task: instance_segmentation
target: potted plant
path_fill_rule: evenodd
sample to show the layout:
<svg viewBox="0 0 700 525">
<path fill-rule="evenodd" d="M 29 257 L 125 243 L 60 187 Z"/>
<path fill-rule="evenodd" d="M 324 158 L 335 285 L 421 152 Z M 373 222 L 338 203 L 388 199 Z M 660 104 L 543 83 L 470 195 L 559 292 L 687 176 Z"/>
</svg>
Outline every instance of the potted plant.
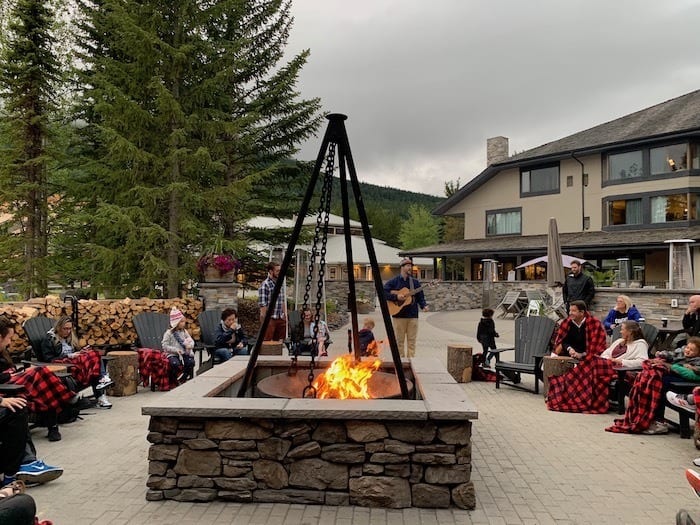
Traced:
<svg viewBox="0 0 700 525">
<path fill-rule="evenodd" d="M 226 253 L 212 253 L 200 256 L 196 264 L 198 272 L 204 277 L 205 282 L 233 282 L 238 271 L 241 267 L 241 262 L 234 255 Z"/>
<path fill-rule="evenodd" d="M 366 314 L 370 313 L 374 310 L 374 306 L 373 302 L 365 293 L 360 291 L 356 297 L 356 309 L 359 314 Z"/>
</svg>

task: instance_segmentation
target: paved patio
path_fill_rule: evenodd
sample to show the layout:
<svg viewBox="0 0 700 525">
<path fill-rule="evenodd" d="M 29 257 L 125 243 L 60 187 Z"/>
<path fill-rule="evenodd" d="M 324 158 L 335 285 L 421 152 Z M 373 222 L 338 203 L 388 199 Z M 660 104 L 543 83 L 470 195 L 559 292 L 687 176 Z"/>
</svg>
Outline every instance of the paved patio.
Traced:
<svg viewBox="0 0 700 525">
<path fill-rule="evenodd" d="M 41 519 L 51 519 L 56 525 L 109 524 L 328 524 L 361 525 L 489 523 L 499 524 L 594 523 L 672 523 L 677 510 L 684 507 L 700 517 L 700 501 L 692 495 L 682 472 L 700 452 L 695 450 L 691 440 L 682 440 L 675 434 L 656 436 L 610 434 L 603 430 L 616 416 L 612 413 L 604 415 L 563 414 L 546 411 L 542 396 L 504 387 L 497 391 L 493 383 L 466 383 L 462 386 L 479 408 L 479 418 L 474 424 L 472 477 L 477 492 L 477 507 L 473 512 L 456 509 L 407 509 L 399 510 L 276 504 L 146 502 L 145 498 L 147 471 L 147 418 L 141 415 L 141 405 L 163 394 L 140 388 L 138 395 L 112 399 L 114 406 L 110 411 L 95 411 L 81 421 L 62 427 L 63 441 L 56 443 L 47 442 L 43 428 L 33 431 L 41 460 L 64 467 L 65 474 L 55 482 L 28 489 L 37 502 Z M 418 354 L 436 356 L 445 361 L 448 342 L 470 342 L 478 348 L 474 335 L 481 311 L 430 312 L 421 317 Z M 501 345 L 513 343 L 513 322 L 496 319 Z M 331 355 L 346 351 L 341 343 L 347 340 L 346 329 L 334 333 Z M 377 338 L 384 336 L 382 327 L 375 330 Z M 377 310 L 375 320 L 382 320 Z"/>
</svg>

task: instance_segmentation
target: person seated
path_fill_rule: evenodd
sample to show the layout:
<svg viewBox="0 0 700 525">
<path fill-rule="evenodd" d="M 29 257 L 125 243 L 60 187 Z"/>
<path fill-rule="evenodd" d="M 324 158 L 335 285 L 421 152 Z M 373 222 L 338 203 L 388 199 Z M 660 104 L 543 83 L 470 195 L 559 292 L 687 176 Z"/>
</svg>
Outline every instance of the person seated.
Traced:
<svg viewBox="0 0 700 525">
<path fill-rule="evenodd" d="M 215 344 L 217 347 L 214 353 L 214 358 L 215 362 L 223 363 L 235 355 L 248 355 L 249 353 L 247 346 L 248 342 L 243 330 L 237 319 L 237 311 L 231 307 L 223 310 L 220 323 L 217 325 L 215 335 Z"/>
<path fill-rule="evenodd" d="M 27 398 L 30 411 L 40 416 L 43 424 L 48 427 L 48 441 L 60 441 L 61 437 L 58 424 L 58 413 L 80 402 L 80 396 L 69 388 L 55 373 L 45 367 L 31 367 L 21 371 L 16 370 L 8 348 L 15 333 L 13 321 L 0 314 L 0 384 L 9 383 L 24 386 L 24 392 L 22 396 Z"/>
<path fill-rule="evenodd" d="M 313 342 L 314 330 L 315 324 L 313 320 L 313 314 L 308 306 L 303 306 L 301 314 L 301 320 L 296 326 L 292 327 L 292 341 L 294 342 L 293 353 L 297 355 L 301 354 L 318 356 L 320 351 L 320 356 L 327 356 L 326 345 L 329 333 L 328 328 L 325 322 L 321 320 L 319 323 L 317 335 L 317 344 L 314 348 Z"/>
<path fill-rule="evenodd" d="M 584 301 L 572 301 L 569 306 L 569 316 L 561 322 L 555 338 L 553 353 L 558 356 L 566 356 L 581 360 L 588 354 L 600 355 L 606 347 L 606 335 L 603 326 L 599 320 L 590 314 Z"/>
<path fill-rule="evenodd" d="M 611 335 L 615 326 L 616 326 L 627 320 L 636 321 L 640 321 L 641 315 L 637 308 L 633 305 L 631 299 L 626 295 L 617 295 L 616 304 L 614 308 L 610 310 L 603 323 L 607 335 Z"/>
<path fill-rule="evenodd" d="M 104 364 L 100 352 L 88 346 L 78 349 L 79 343 L 76 335 L 71 317 L 63 316 L 57 320 L 52 329 L 48 331 L 41 344 L 43 359 L 51 362 L 72 364 L 69 371 L 81 387 L 91 386 L 98 407 L 108 409 L 113 407 L 105 392 L 106 388 L 113 384 L 105 370 Z"/>
<path fill-rule="evenodd" d="M 162 343 L 163 352 L 167 355 L 170 366 L 170 382 L 177 384 L 178 380 L 185 381 L 194 377 L 194 368 L 195 364 L 194 353 L 194 341 L 185 328 L 186 324 L 186 319 L 183 313 L 174 306 L 170 313 L 170 328 L 163 334 Z"/>
<path fill-rule="evenodd" d="M 644 338 L 639 324 L 634 321 L 624 321 L 621 325 L 621 337 L 615 341 L 599 355 L 586 353 L 582 361 L 575 367 L 560 375 L 549 378 L 549 387 L 546 400 L 547 408 L 554 411 L 593 413 L 606 413 L 609 409 L 609 389 L 611 382 L 618 376 L 613 367 L 628 366 L 640 366 L 648 357 L 648 345 Z M 574 312 L 574 303 L 570 312 Z"/>
<path fill-rule="evenodd" d="M 33 484 L 45 483 L 55 480 L 63 474 L 63 468 L 48 465 L 36 458 L 36 450 L 32 441 L 28 425 L 27 400 L 17 397 L 0 397 L 0 439 L 0 485 L 4 486 L 17 480 Z"/>
</svg>

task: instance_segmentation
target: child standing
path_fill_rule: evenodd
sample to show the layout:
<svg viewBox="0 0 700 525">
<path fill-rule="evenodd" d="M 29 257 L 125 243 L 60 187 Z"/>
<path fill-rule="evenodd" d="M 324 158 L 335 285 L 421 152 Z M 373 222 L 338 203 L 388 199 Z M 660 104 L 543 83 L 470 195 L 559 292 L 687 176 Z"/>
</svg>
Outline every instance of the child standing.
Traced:
<svg viewBox="0 0 700 525">
<path fill-rule="evenodd" d="M 490 308 L 486 308 L 482 310 L 482 317 L 478 324 L 477 333 L 477 340 L 481 343 L 484 355 L 484 366 L 489 368 L 491 359 L 497 354 L 490 350 L 495 350 L 496 348 L 495 338 L 499 337 L 499 335 L 496 331 L 495 327 L 495 323 L 493 319 L 494 310 Z"/>
<path fill-rule="evenodd" d="M 374 355 L 378 355 L 378 350 L 373 332 L 375 325 L 374 321 L 370 316 L 363 319 L 363 327 L 359 332 L 358 336 L 361 356 Z"/>
</svg>

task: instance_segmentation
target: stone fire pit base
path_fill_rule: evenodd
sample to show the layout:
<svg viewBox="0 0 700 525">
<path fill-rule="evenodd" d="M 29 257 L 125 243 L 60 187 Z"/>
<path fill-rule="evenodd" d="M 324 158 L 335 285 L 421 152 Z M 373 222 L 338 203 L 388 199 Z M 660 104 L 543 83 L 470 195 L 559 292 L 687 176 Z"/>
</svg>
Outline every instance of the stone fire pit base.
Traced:
<svg viewBox="0 0 700 525">
<path fill-rule="evenodd" d="M 218 499 L 240 502 L 268 502 L 385 507 L 390 508 L 455 506 L 472 510 L 475 505 L 474 487 L 471 481 L 471 419 L 476 419 L 476 412 L 461 388 L 435 359 L 413 359 L 408 371 L 422 400 L 348 400 L 232 398 L 240 374 L 232 374 L 230 368 L 244 370 L 246 361 L 226 362 L 162 397 L 160 406 L 143 407 L 144 414 L 150 415 L 148 500 L 209 501 Z M 258 363 L 262 375 L 276 372 L 274 359 Z"/>
</svg>

